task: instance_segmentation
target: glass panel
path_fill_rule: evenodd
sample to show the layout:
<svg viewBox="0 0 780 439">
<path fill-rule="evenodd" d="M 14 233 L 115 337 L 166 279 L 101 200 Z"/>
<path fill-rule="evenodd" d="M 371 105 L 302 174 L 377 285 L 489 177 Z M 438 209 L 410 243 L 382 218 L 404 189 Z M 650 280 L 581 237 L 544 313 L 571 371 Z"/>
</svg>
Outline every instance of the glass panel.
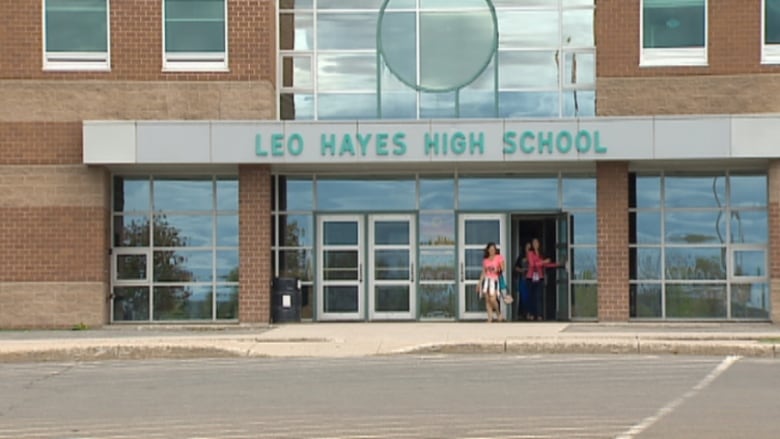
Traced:
<svg viewBox="0 0 780 439">
<path fill-rule="evenodd" d="M 482 266 L 484 253 L 484 249 L 465 249 L 465 276 L 466 280 L 478 280 L 482 272 Z"/>
<path fill-rule="evenodd" d="M 483 220 L 473 219 L 469 219 L 465 221 L 465 245 L 486 245 L 491 242 L 500 245 L 500 221 L 495 219 L 487 219 Z M 481 266 L 481 256 L 480 258 L 480 268 Z"/>
<path fill-rule="evenodd" d="M 504 118 L 556 118 L 560 116 L 559 92 L 500 92 L 499 97 L 499 117 Z"/>
<path fill-rule="evenodd" d="M 504 89 L 539 88 L 556 89 L 558 84 L 558 69 L 559 61 L 556 51 L 500 51 L 499 56 L 499 88 Z"/>
<path fill-rule="evenodd" d="M 502 49 L 509 48 L 521 48 L 521 49 L 538 47 L 542 48 L 549 47 L 558 47 L 560 39 L 559 34 L 559 13 L 556 9 L 548 11 L 504 11 L 498 15 L 499 37 L 499 45 Z"/>
<path fill-rule="evenodd" d="M 572 284 L 572 305 L 571 310 L 573 319 L 589 319 L 598 317 L 598 302 L 597 285 L 593 284 Z"/>
<path fill-rule="evenodd" d="M 239 282 L 239 250 L 220 250 L 216 252 L 216 269 L 217 281 L 224 282 Z"/>
<path fill-rule="evenodd" d="M 558 200 L 558 178 L 530 178 L 524 179 L 508 178 L 504 179 L 498 178 L 461 178 L 458 182 L 459 208 L 464 209 L 481 209 L 496 210 L 499 206 L 503 209 L 534 210 L 557 209 L 559 205 Z"/>
<path fill-rule="evenodd" d="M 674 2 L 667 0 L 644 0 L 643 5 L 643 43 L 645 48 L 666 48 L 703 47 L 705 43 L 705 0 L 687 0 Z"/>
<path fill-rule="evenodd" d="M 311 89 L 313 86 L 312 61 L 311 57 L 307 56 L 283 56 L 281 61 L 282 63 L 282 87 L 293 87 L 307 89 Z"/>
<path fill-rule="evenodd" d="M 305 285 L 301 285 L 302 304 L 301 315 L 301 319 L 313 319 L 313 314 L 314 307 L 313 296 L 314 292 L 312 284 Z"/>
<path fill-rule="evenodd" d="M 149 320 L 149 287 L 115 287 L 113 290 L 114 297 L 113 304 L 113 321 L 142 321 Z"/>
<path fill-rule="evenodd" d="M 211 286 L 177 286 L 173 287 L 154 287 L 154 320 L 193 320 L 198 319 L 207 320 L 212 320 L 212 308 L 213 302 Z"/>
<path fill-rule="evenodd" d="M 153 257 L 154 263 L 153 280 L 161 282 L 211 282 L 213 278 L 212 270 L 213 266 L 212 260 L 213 256 L 211 251 L 159 251 L 155 250 Z"/>
<path fill-rule="evenodd" d="M 311 250 L 301 249 L 296 250 L 281 250 L 279 258 L 279 275 L 283 277 L 291 277 L 296 278 L 302 281 L 314 281 L 312 254 Z"/>
<path fill-rule="evenodd" d="M 237 247 L 239 244 L 239 220 L 238 215 L 221 215 L 216 217 L 217 223 L 217 246 L 228 246 Z"/>
<path fill-rule="evenodd" d="M 358 223 L 354 221 L 326 221 L 323 225 L 323 245 L 358 245 Z"/>
<path fill-rule="evenodd" d="M 563 16 L 563 21 L 562 25 L 563 31 L 562 35 L 563 39 L 562 43 L 564 46 L 587 47 L 591 47 L 595 45 L 594 34 L 594 13 L 593 9 L 580 9 L 578 10 L 564 10 L 562 14 Z"/>
<path fill-rule="evenodd" d="M 328 13 L 318 12 L 317 17 L 317 34 L 318 50 L 368 49 L 376 49 L 376 35 L 377 17 L 376 13 Z"/>
<path fill-rule="evenodd" d="M 472 88 L 461 89 L 458 109 L 459 113 L 458 117 L 462 119 L 466 118 L 483 119 L 493 118 L 497 117 L 497 95 L 492 91 L 473 90 Z"/>
<path fill-rule="evenodd" d="M 630 317 L 635 318 L 662 318 L 662 299 L 661 284 L 640 284 L 636 285 L 632 284 L 630 287 Z"/>
<path fill-rule="evenodd" d="M 115 177 L 113 181 L 113 203 L 115 212 L 148 211 L 151 209 L 150 195 L 150 180 L 147 178 L 139 179 L 120 177 Z"/>
<path fill-rule="evenodd" d="M 723 211 L 671 211 L 667 210 L 665 216 L 665 242 L 687 244 L 717 244 L 726 242 L 726 217 Z"/>
<path fill-rule="evenodd" d="M 216 318 L 225 320 L 238 318 L 238 291 L 239 287 L 236 285 L 224 285 L 222 286 L 218 286 L 216 290 L 217 307 Z"/>
<path fill-rule="evenodd" d="M 726 295 L 726 284 L 670 284 L 666 283 L 666 315 L 670 318 L 727 318 Z"/>
<path fill-rule="evenodd" d="M 454 194 L 455 184 L 453 178 L 441 179 L 429 179 L 421 178 L 419 182 L 420 192 L 420 209 L 453 209 L 455 197 Z"/>
<path fill-rule="evenodd" d="M 212 244 L 213 224 L 213 217 L 210 215 L 155 215 L 153 227 L 153 246 L 158 247 L 196 247 L 209 246 Z"/>
<path fill-rule="evenodd" d="M 562 181 L 563 205 L 563 209 L 576 208 L 596 208 L 596 179 L 591 177 L 564 177 Z"/>
<path fill-rule="evenodd" d="M 371 10 L 376 9 L 377 11 L 383 2 L 382 0 L 318 0 L 317 4 L 319 9 L 367 9 Z M 396 0 L 389 3 L 394 4 L 398 3 L 401 4 L 406 3 L 406 7 L 415 7 L 414 1 L 406 0 Z"/>
<path fill-rule="evenodd" d="M 725 176 L 667 176 L 665 179 L 665 203 L 667 207 L 679 207 L 686 208 L 705 207 L 714 208 L 725 207 L 726 201 Z"/>
<path fill-rule="evenodd" d="M 406 91 L 404 92 L 388 92 L 383 81 L 383 91 L 381 97 L 381 119 L 416 119 L 417 115 L 417 96 L 415 92 Z"/>
<path fill-rule="evenodd" d="M 455 92 L 437 93 L 432 93 L 420 92 L 420 119 L 433 119 L 456 118 Z"/>
<path fill-rule="evenodd" d="M 630 174 L 629 183 L 630 190 L 629 191 L 629 207 L 634 208 L 656 208 L 660 207 L 661 183 L 661 178 L 658 176 L 646 176 Z"/>
<path fill-rule="evenodd" d="M 410 302 L 409 285 L 394 285 L 392 286 L 375 286 L 375 312 L 408 312 L 410 309 Z"/>
<path fill-rule="evenodd" d="M 314 22 L 312 13 L 306 13 L 298 12 L 294 14 L 288 13 L 279 14 L 279 42 L 281 50 L 293 50 L 306 51 L 313 50 L 314 46 Z"/>
<path fill-rule="evenodd" d="M 733 276 L 749 276 L 762 277 L 767 275 L 766 264 L 766 252 L 761 250 L 742 251 L 738 250 L 733 252 Z"/>
<path fill-rule="evenodd" d="M 313 120 L 315 111 L 314 104 L 314 97 L 312 94 L 298 93 L 294 94 L 288 93 L 280 93 L 280 116 L 281 120 Z"/>
<path fill-rule="evenodd" d="M 767 177 L 764 175 L 732 175 L 730 178 L 730 205 L 733 207 L 766 207 L 768 202 L 767 187 Z"/>
<path fill-rule="evenodd" d="M 149 246 L 149 216 L 123 215 L 114 216 L 114 238 L 113 242 L 115 247 L 144 247 Z"/>
<path fill-rule="evenodd" d="M 385 14 L 379 24 L 379 37 L 378 44 L 382 54 L 383 68 L 387 67 L 399 80 L 414 88 L 418 85 L 417 77 L 417 14 L 408 12 L 391 12 Z"/>
<path fill-rule="evenodd" d="M 401 221 L 376 221 L 374 224 L 374 244 L 379 245 L 407 245 L 411 244 L 410 229 L 410 222 L 402 219 Z"/>
<path fill-rule="evenodd" d="M 597 280 L 597 248 L 585 248 L 576 248 L 572 249 L 572 258 L 573 260 L 571 265 L 572 279 L 575 280 Z"/>
<path fill-rule="evenodd" d="M 312 215 L 280 215 L 279 220 L 281 235 L 282 245 L 286 247 L 311 247 L 313 244 L 313 219 Z"/>
<path fill-rule="evenodd" d="M 419 274 L 420 281 L 452 281 L 456 280 L 456 270 L 455 253 L 454 249 L 448 249 L 444 250 L 436 249 L 420 249 Z"/>
<path fill-rule="evenodd" d="M 562 117 L 590 117 L 595 116 L 595 110 L 596 96 L 595 91 L 589 90 L 575 90 L 571 91 L 563 91 L 563 110 Z"/>
<path fill-rule="evenodd" d="M 323 270 L 323 280 L 358 280 L 358 251 L 324 251 Z"/>
<path fill-rule="evenodd" d="M 217 199 L 217 209 L 220 211 L 239 211 L 239 199 L 238 195 L 239 189 L 238 184 L 238 180 L 234 178 L 219 178 L 216 183 Z"/>
<path fill-rule="evenodd" d="M 766 0 L 765 25 L 765 44 L 780 44 L 780 0 Z"/>
<path fill-rule="evenodd" d="M 424 213 L 419 215 L 420 233 L 419 244 L 425 246 L 451 246 L 455 245 L 455 217 L 453 213 L 437 214 L 426 214 Z"/>
<path fill-rule="evenodd" d="M 465 302 L 466 300 L 465 308 L 466 312 L 485 312 L 486 310 L 485 301 L 478 296 L 476 288 L 472 285 L 468 285 L 465 290 Z M 481 261 L 481 255 L 480 258 Z M 481 273 L 481 267 L 480 270 Z"/>
<path fill-rule="evenodd" d="M 341 210 L 378 211 L 410 211 L 416 209 L 416 185 L 414 179 L 404 180 L 319 180 L 317 184 L 317 205 L 320 210 L 337 211 Z"/>
<path fill-rule="evenodd" d="M 309 211 L 313 210 L 313 196 L 314 186 L 311 178 L 296 178 L 280 176 L 279 181 L 280 190 L 279 211 L 295 211 L 293 210 Z"/>
<path fill-rule="evenodd" d="M 630 280 L 661 280 L 661 248 L 641 248 L 633 248 L 629 249 L 629 256 Z"/>
<path fill-rule="evenodd" d="M 731 243 L 767 244 L 769 235 L 768 228 L 768 219 L 766 211 L 731 211 Z"/>
<path fill-rule="evenodd" d="M 667 279 L 702 280 L 717 280 L 726 278 L 726 268 L 725 248 L 716 247 L 712 248 L 667 247 L 665 251 L 665 267 Z"/>
<path fill-rule="evenodd" d="M 165 44 L 167 52 L 225 52 L 225 5 L 224 0 L 165 0 Z"/>
<path fill-rule="evenodd" d="M 376 250 L 374 253 L 374 275 L 377 280 L 410 280 L 410 255 L 408 250 Z"/>
<path fill-rule="evenodd" d="M 147 255 L 131 254 L 119 254 L 116 258 L 116 262 L 117 280 L 143 280 L 147 278 Z"/>
<path fill-rule="evenodd" d="M 457 301 L 456 286 L 453 282 L 452 284 L 421 284 L 418 289 L 420 296 L 420 317 L 424 319 L 454 319 L 457 312 Z"/>
<path fill-rule="evenodd" d="M 318 95 L 318 118 L 321 120 L 341 120 L 364 119 L 377 119 L 377 97 L 375 93 L 365 94 L 344 94 L 322 93 Z"/>
<path fill-rule="evenodd" d="M 45 2 L 46 8 L 46 51 L 51 52 L 107 52 L 107 0 L 48 0 Z"/>
<path fill-rule="evenodd" d="M 630 234 L 629 238 L 631 244 L 656 244 L 661 243 L 661 211 L 640 211 L 638 212 L 629 212 L 629 219 Z"/>
<path fill-rule="evenodd" d="M 328 313 L 337 312 L 357 312 L 359 308 L 358 305 L 358 286 L 326 286 L 323 288 L 324 300 L 324 312 Z"/>
<path fill-rule="evenodd" d="M 281 9 L 313 9 L 313 0 L 280 0 L 279 7 Z"/>
<path fill-rule="evenodd" d="M 377 89 L 377 63 L 376 54 L 319 54 L 317 68 L 318 88 L 322 91 L 365 91 L 372 92 Z"/>
<path fill-rule="evenodd" d="M 596 244 L 597 240 L 596 216 L 596 212 L 577 212 L 572 215 L 573 238 L 571 244 Z"/>
<path fill-rule="evenodd" d="M 155 179 L 153 187 L 154 209 L 158 211 L 179 211 L 212 210 L 214 205 L 212 179 Z"/>
<path fill-rule="evenodd" d="M 731 308 L 732 318 L 769 319 L 770 301 L 770 294 L 769 285 L 765 283 L 755 283 L 751 284 L 731 284 Z"/>
</svg>

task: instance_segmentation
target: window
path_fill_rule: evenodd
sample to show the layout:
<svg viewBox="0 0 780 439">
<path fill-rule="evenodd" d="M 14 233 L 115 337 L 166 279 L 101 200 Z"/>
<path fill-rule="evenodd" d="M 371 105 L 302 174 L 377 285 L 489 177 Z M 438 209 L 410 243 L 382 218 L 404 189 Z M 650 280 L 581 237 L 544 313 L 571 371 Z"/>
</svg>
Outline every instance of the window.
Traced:
<svg viewBox="0 0 780 439">
<path fill-rule="evenodd" d="M 763 16 L 762 39 L 762 62 L 774 64 L 780 63 L 780 0 L 764 0 L 762 3 Z"/>
<path fill-rule="evenodd" d="M 223 0 L 163 0 L 163 19 L 164 23 L 163 42 L 164 52 L 163 69 L 169 71 L 227 71 L 227 2 Z"/>
<path fill-rule="evenodd" d="M 642 0 L 641 13 L 642 30 L 640 34 L 641 45 L 640 66 L 694 66 L 707 64 L 707 25 L 706 21 L 707 13 L 707 0 Z"/>
<path fill-rule="evenodd" d="M 107 0 L 44 0 L 43 18 L 44 40 L 44 70 L 110 70 L 109 45 L 109 8 Z"/>
</svg>

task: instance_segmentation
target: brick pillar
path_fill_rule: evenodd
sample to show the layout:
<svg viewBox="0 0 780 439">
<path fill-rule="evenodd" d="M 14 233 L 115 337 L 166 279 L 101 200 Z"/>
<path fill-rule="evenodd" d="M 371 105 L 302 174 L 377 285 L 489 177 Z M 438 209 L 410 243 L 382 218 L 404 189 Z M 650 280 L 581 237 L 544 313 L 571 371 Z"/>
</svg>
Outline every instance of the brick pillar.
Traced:
<svg viewBox="0 0 780 439">
<path fill-rule="evenodd" d="M 597 227 L 598 249 L 598 318 L 602 321 L 627 321 L 629 317 L 629 297 L 628 220 L 628 164 L 624 162 L 598 162 L 597 167 Z"/>
<path fill-rule="evenodd" d="M 244 323 L 270 323 L 271 255 L 271 214 L 271 174 L 269 165 L 240 165 L 239 170 L 239 219 L 240 235 L 239 312 L 239 322 Z"/>
<path fill-rule="evenodd" d="M 773 160 L 770 164 L 768 173 L 769 189 L 769 203 L 768 207 L 769 225 L 769 269 L 771 300 L 771 312 L 770 317 L 773 323 L 780 325 L 780 160 Z"/>
</svg>

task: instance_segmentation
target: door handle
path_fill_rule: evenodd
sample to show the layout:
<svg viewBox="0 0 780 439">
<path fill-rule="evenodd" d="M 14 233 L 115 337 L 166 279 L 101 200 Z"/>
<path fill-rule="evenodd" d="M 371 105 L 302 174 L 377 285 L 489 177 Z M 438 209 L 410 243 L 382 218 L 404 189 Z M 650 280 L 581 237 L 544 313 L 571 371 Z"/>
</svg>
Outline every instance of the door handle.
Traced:
<svg viewBox="0 0 780 439">
<path fill-rule="evenodd" d="M 414 283 L 415 274 L 414 271 L 414 264 L 412 261 L 410 269 L 410 282 L 413 283 Z"/>
<path fill-rule="evenodd" d="M 360 262 L 358 265 L 358 281 L 361 282 L 362 282 L 362 265 Z"/>
<path fill-rule="evenodd" d="M 465 282 L 465 271 L 464 264 L 462 261 L 460 266 L 461 276 L 461 282 Z"/>
</svg>

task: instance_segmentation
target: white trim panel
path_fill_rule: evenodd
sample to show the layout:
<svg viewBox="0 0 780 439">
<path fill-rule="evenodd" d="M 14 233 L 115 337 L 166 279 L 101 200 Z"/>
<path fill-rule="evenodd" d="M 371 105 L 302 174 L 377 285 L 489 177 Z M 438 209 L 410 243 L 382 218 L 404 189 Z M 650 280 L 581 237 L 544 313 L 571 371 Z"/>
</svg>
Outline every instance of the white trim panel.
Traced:
<svg viewBox="0 0 780 439">
<path fill-rule="evenodd" d="M 136 122 L 103 121 L 101 122 L 92 122 L 83 125 L 83 156 L 84 164 L 119 164 L 138 163 L 136 152 Z"/>
</svg>

